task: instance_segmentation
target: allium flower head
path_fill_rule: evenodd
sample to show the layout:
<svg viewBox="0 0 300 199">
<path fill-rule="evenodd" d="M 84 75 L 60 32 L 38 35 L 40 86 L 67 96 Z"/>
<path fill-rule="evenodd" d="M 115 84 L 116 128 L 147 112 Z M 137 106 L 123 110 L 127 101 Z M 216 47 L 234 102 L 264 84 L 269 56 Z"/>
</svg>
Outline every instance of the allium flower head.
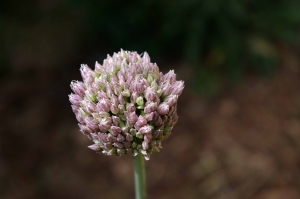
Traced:
<svg viewBox="0 0 300 199">
<path fill-rule="evenodd" d="M 94 142 L 89 148 L 102 154 L 120 156 L 127 154 L 137 155 L 139 153 L 143 154 L 147 161 L 151 153 L 161 150 L 161 141 L 165 139 L 170 135 L 172 130 L 178 119 L 177 112 L 177 103 L 178 97 L 182 92 L 184 85 L 184 81 L 176 81 L 176 75 L 173 70 L 164 75 L 160 72 L 158 67 L 155 63 L 151 63 L 149 55 L 146 52 L 141 56 L 135 52 L 124 51 L 116 52 L 112 57 L 108 55 L 101 66 L 97 61 L 94 70 L 90 69 L 87 65 L 82 65 L 80 69 L 83 81 L 71 81 L 71 88 L 74 93 L 69 95 L 69 99 L 72 104 L 72 108 L 79 123 L 80 131 Z"/>
</svg>

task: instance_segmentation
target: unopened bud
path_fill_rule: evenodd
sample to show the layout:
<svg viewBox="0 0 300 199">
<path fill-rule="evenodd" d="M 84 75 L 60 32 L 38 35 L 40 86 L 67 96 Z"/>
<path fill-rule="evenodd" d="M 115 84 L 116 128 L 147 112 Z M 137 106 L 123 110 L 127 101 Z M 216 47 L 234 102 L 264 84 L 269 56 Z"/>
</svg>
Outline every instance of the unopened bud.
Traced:
<svg viewBox="0 0 300 199">
<path fill-rule="evenodd" d="M 69 100 L 72 104 L 76 106 L 80 106 L 82 98 L 78 95 L 74 94 L 70 94 L 69 96 Z"/>
<path fill-rule="evenodd" d="M 98 144 L 94 144 L 87 147 L 95 151 L 99 151 L 100 150 L 100 146 Z"/>
<path fill-rule="evenodd" d="M 145 134 L 151 133 L 152 129 L 152 127 L 148 125 L 141 127 L 139 130 L 140 133 Z"/>
<path fill-rule="evenodd" d="M 110 110 L 111 102 L 107 99 L 103 99 L 99 100 L 99 101 L 96 106 L 98 111 L 109 112 Z"/>
<path fill-rule="evenodd" d="M 154 112 L 157 108 L 157 103 L 155 102 L 150 102 L 148 103 L 147 101 L 145 108 L 144 107 L 144 112 L 147 113 Z"/>
<path fill-rule="evenodd" d="M 121 128 L 117 126 L 111 126 L 110 131 L 114 136 L 116 136 L 121 133 Z"/>
<path fill-rule="evenodd" d="M 169 110 L 169 105 L 164 103 L 162 103 L 162 105 L 161 103 L 157 109 L 157 111 L 160 115 L 164 115 L 168 114 Z"/>
</svg>

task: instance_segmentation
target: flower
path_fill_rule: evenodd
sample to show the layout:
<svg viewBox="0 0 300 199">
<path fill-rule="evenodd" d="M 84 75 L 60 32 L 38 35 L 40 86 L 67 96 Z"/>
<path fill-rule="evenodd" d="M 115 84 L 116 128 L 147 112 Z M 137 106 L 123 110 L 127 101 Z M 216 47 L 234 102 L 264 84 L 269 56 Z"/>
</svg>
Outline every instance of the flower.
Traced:
<svg viewBox="0 0 300 199">
<path fill-rule="evenodd" d="M 101 66 L 97 61 L 94 70 L 83 64 L 80 69 L 83 81 L 71 81 L 71 88 L 73 92 L 69 95 L 69 99 L 72 104 L 72 109 L 75 114 L 81 132 L 94 142 L 89 148 L 102 154 L 120 156 L 127 154 L 137 155 L 140 152 L 147 161 L 152 153 L 158 151 L 162 148 L 161 142 L 169 136 L 178 119 L 177 112 L 177 104 L 178 98 L 181 94 L 184 87 L 184 81 L 176 81 L 176 75 L 173 70 L 164 75 L 155 63 L 151 63 L 149 55 L 145 52 L 142 57 L 137 52 L 123 51 L 117 52 L 112 57 L 108 55 Z"/>
</svg>

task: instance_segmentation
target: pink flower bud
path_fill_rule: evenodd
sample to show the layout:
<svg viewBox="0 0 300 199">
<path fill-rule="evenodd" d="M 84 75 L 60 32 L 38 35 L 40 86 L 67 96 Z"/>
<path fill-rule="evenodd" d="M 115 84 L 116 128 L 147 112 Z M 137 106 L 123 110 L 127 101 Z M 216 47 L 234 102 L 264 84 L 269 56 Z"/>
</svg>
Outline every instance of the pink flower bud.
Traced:
<svg viewBox="0 0 300 199">
<path fill-rule="evenodd" d="M 117 126 L 111 126 L 110 131 L 112 134 L 112 135 L 116 136 L 121 133 L 121 128 Z"/>
<path fill-rule="evenodd" d="M 83 82 L 77 81 L 72 81 L 70 87 L 71 85 L 71 88 L 75 94 L 79 95 L 79 96 L 83 97 L 83 96 L 85 92 L 86 88 Z"/>
<path fill-rule="evenodd" d="M 170 95 L 171 91 L 171 87 L 172 88 L 170 84 L 168 83 L 170 82 L 163 82 L 160 87 L 162 96 L 166 96 Z"/>
<path fill-rule="evenodd" d="M 118 85 L 114 85 L 113 89 L 114 87 L 114 94 L 117 95 L 117 96 L 121 94 L 122 90 L 122 88 Z"/>
<path fill-rule="evenodd" d="M 84 118 L 86 117 L 82 116 L 83 115 L 79 112 L 75 113 L 76 120 L 77 119 L 80 123 L 84 123 Z"/>
<path fill-rule="evenodd" d="M 145 116 L 144 116 L 147 121 L 152 121 L 153 120 L 154 112 L 149 113 L 145 114 Z"/>
<path fill-rule="evenodd" d="M 162 105 L 161 103 L 157 109 L 157 111 L 160 115 L 164 115 L 168 114 L 169 110 L 169 105 L 164 103 L 162 103 Z"/>
<path fill-rule="evenodd" d="M 153 120 L 155 120 L 160 116 L 158 112 L 156 111 L 152 112 L 154 113 L 153 116 Z"/>
<path fill-rule="evenodd" d="M 112 122 L 114 126 L 118 126 L 118 125 L 120 122 L 120 118 L 116 116 L 112 116 Z"/>
<path fill-rule="evenodd" d="M 108 99 L 104 99 L 104 97 L 102 100 L 101 98 L 97 104 L 97 109 L 98 111 L 109 112 L 110 110 L 111 103 Z"/>
<path fill-rule="evenodd" d="M 126 109 L 128 112 L 132 112 L 136 111 L 136 109 L 134 105 L 135 104 L 129 103 L 131 104 L 128 104 Z"/>
<path fill-rule="evenodd" d="M 143 80 L 141 76 L 142 75 L 136 75 L 136 77 L 134 81 L 132 83 L 130 89 L 131 92 L 135 92 L 139 95 L 141 95 L 145 89 L 146 87 L 146 82 L 149 83 L 146 81 L 147 82 L 143 81 Z"/>
<path fill-rule="evenodd" d="M 111 104 L 111 105 L 110 109 L 112 113 L 116 115 L 117 113 L 118 115 L 119 110 L 117 106 L 115 104 Z"/>
<path fill-rule="evenodd" d="M 120 134 L 118 134 L 117 139 L 118 142 L 123 142 L 125 140 L 124 136 L 123 136 Z"/>
<path fill-rule="evenodd" d="M 118 80 L 117 76 L 113 75 L 110 77 L 110 82 L 113 87 L 120 84 L 118 84 Z"/>
<path fill-rule="evenodd" d="M 135 127 L 137 130 L 141 127 L 147 124 L 147 120 L 142 116 L 140 115 L 138 118 L 137 122 L 135 123 Z"/>
<path fill-rule="evenodd" d="M 123 95 L 122 96 L 122 92 L 118 97 L 118 102 L 123 105 L 126 103 L 126 102 Z"/>
<path fill-rule="evenodd" d="M 155 76 L 155 78 L 156 80 L 159 74 L 159 69 L 156 63 L 152 64 L 154 63 L 150 63 L 149 69 L 149 73 L 150 73 Z"/>
<path fill-rule="evenodd" d="M 112 95 L 110 99 L 111 103 L 114 104 L 118 105 L 119 104 L 118 97 L 116 95 Z"/>
<path fill-rule="evenodd" d="M 123 114 L 125 110 L 125 106 L 121 104 L 119 104 L 118 107 L 119 112 L 122 114 Z"/>
<path fill-rule="evenodd" d="M 92 141 L 93 139 L 94 143 L 98 142 L 99 137 L 98 136 L 96 133 L 92 133 L 90 134 Z"/>
<path fill-rule="evenodd" d="M 101 99 L 109 99 L 106 93 L 102 91 L 99 91 L 98 93 L 98 97 L 97 98 L 99 102 Z"/>
<path fill-rule="evenodd" d="M 112 124 L 112 121 L 110 117 L 104 117 L 106 118 L 102 118 L 99 124 L 99 128 L 100 132 L 104 132 L 103 133 L 108 131 L 108 128 L 109 130 Z"/>
<path fill-rule="evenodd" d="M 117 148 L 121 148 L 120 149 L 124 148 L 124 145 L 122 143 L 118 142 L 114 142 L 113 145 L 114 146 Z"/>
<path fill-rule="evenodd" d="M 163 121 L 161 117 L 159 115 L 153 122 L 154 125 L 157 126 L 161 126 L 163 123 Z"/>
<path fill-rule="evenodd" d="M 129 118 L 127 118 L 127 123 L 128 121 L 129 126 L 131 126 L 131 127 L 137 122 L 138 118 L 137 114 L 134 112 L 133 112 L 129 114 Z"/>
<path fill-rule="evenodd" d="M 81 132 L 85 135 L 90 135 L 93 131 L 85 125 L 79 124 L 78 125 L 79 127 Z"/>
<path fill-rule="evenodd" d="M 119 81 L 119 85 L 123 88 L 124 88 L 125 82 L 125 80 L 123 74 L 119 71 L 117 74 L 118 79 Z"/>
<path fill-rule="evenodd" d="M 147 113 L 154 112 L 157 108 L 157 103 L 155 102 L 147 102 L 145 108 L 144 107 L 144 112 Z"/>
<path fill-rule="evenodd" d="M 157 101 L 157 96 L 155 92 L 149 87 L 145 90 L 145 99 L 148 101 Z"/>
<path fill-rule="evenodd" d="M 100 123 L 100 122 L 103 118 L 111 116 L 110 115 L 110 114 L 106 112 L 95 112 L 91 114 L 94 118 L 94 119 Z"/>
<path fill-rule="evenodd" d="M 88 78 L 93 74 L 95 73 L 87 66 L 88 65 L 82 64 L 80 69 L 81 75 L 84 80 Z"/>
<path fill-rule="evenodd" d="M 127 133 L 126 136 L 126 140 L 130 142 L 133 140 L 133 136 Z"/>
<path fill-rule="evenodd" d="M 75 114 L 79 112 L 79 106 L 73 105 L 72 106 L 71 104 L 72 110 Z"/>
<path fill-rule="evenodd" d="M 82 104 L 82 108 L 86 114 L 87 113 L 89 115 L 90 115 L 95 112 L 96 112 L 96 104 L 88 100 L 84 100 L 80 103 Z"/>
<path fill-rule="evenodd" d="M 93 118 L 89 117 L 86 117 L 85 120 L 84 120 L 88 128 L 92 129 L 94 131 L 98 130 L 98 125 Z"/>
<path fill-rule="evenodd" d="M 147 150 L 149 146 L 148 147 L 148 142 L 144 141 L 143 140 L 142 145 L 143 150 Z"/>
<path fill-rule="evenodd" d="M 117 141 L 117 138 L 111 134 L 109 133 L 107 138 L 109 142 L 113 142 Z"/>
<path fill-rule="evenodd" d="M 142 57 L 143 61 L 143 65 L 148 66 L 146 65 L 150 64 L 150 58 L 147 52 L 144 52 L 143 59 Z"/>
<path fill-rule="evenodd" d="M 184 82 L 182 81 L 176 81 L 172 86 L 170 90 L 170 93 L 174 95 L 181 95 L 182 91 L 184 88 Z"/>
<path fill-rule="evenodd" d="M 145 134 L 151 133 L 152 130 L 151 126 L 147 125 L 142 127 L 139 129 L 139 131 L 140 133 Z"/>
<path fill-rule="evenodd" d="M 131 147 L 131 143 L 127 141 L 124 141 L 123 144 L 126 149 L 130 148 Z"/>
<path fill-rule="evenodd" d="M 99 140 L 102 142 L 108 142 L 108 138 L 107 140 L 108 134 L 102 133 L 98 133 Z"/>
<path fill-rule="evenodd" d="M 107 83 L 106 86 L 106 93 L 109 98 L 113 95 L 113 93 L 111 85 Z"/>
<path fill-rule="evenodd" d="M 164 101 L 164 103 L 168 104 L 170 107 L 176 104 L 176 103 L 178 99 L 178 95 L 169 95 L 169 97 L 168 95 Z"/>
<path fill-rule="evenodd" d="M 103 70 L 101 69 L 103 69 L 101 65 L 96 61 L 95 64 L 95 72 L 97 72 L 100 76 Z"/>
<path fill-rule="evenodd" d="M 69 100 L 72 104 L 76 106 L 80 106 L 82 98 L 78 95 L 76 94 L 70 94 L 69 96 Z"/>
<path fill-rule="evenodd" d="M 152 138 L 152 134 L 150 133 L 146 134 L 144 136 L 144 141 L 149 142 L 147 143 L 151 142 Z"/>
<path fill-rule="evenodd" d="M 138 98 L 138 96 L 137 92 L 133 92 L 131 95 L 131 99 L 130 97 L 131 101 L 131 103 L 135 103 L 137 98 Z"/>
<path fill-rule="evenodd" d="M 94 144 L 87 147 L 95 151 L 99 151 L 100 150 L 100 146 L 98 144 Z"/>
<path fill-rule="evenodd" d="M 176 73 L 175 75 L 174 70 L 170 70 L 167 74 L 165 74 L 163 78 L 165 82 L 166 81 L 170 83 L 168 84 L 173 84 L 176 80 Z"/>
</svg>

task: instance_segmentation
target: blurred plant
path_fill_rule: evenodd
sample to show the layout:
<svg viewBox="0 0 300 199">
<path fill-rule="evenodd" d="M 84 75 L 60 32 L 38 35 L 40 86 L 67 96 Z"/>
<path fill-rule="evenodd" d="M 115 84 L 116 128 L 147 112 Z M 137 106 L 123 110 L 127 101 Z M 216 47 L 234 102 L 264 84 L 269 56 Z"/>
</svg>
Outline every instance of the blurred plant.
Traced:
<svg viewBox="0 0 300 199">
<path fill-rule="evenodd" d="M 278 43 L 290 45 L 299 45 L 300 11 L 300 2 L 296 0 L 183 0 L 176 1 L 166 0 L 157 0 L 123 1 L 119 0 L 103 1 L 91 0 L 87 1 L 81 0 L 68 0 L 45 2 L 30 1 L 25 3 L 19 0 L 18 3 L 7 1 L 1 2 L 0 11 L 0 28 L 4 30 L 0 32 L 0 65 L 0 77 L 8 74 L 12 59 L 16 57 L 15 53 L 20 51 L 26 59 L 31 59 L 26 64 L 30 66 L 39 63 L 36 59 L 43 59 L 42 66 L 50 63 L 48 67 L 56 65 L 68 56 L 86 59 L 94 60 L 108 51 L 115 51 L 121 47 L 138 51 L 147 50 L 156 61 L 167 59 L 172 62 L 183 61 L 189 64 L 192 68 L 196 87 L 201 91 L 217 92 L 223 83 L 228 82 L 235 83 L 242 79 L 246 71 L 251 71 L 268 76 L 276 70 L 279 57 Z M 65 49 L 61 53 L 57 53 L 63 41 Z M 29 56 L 40 52 L 40 56 Z M 46 43 L 41 47 L 40 42 Z M 48 57 L 57 57 L 52 60 Z M 33 49 L 30 51 L 22 49 Z M 75 57 L 72 53 L 77 53 Z M 52 65 L 49 60 L 53 61 Z"/>
<path fill-rule="evenodd" d="M 239 80 L 243 77 L 245 70 L 252 70 L 265 75 L 272 74 L 276 68 L 278 60 L 278 52 L 276 44 L 280 41 L 287 42 L 291 44 L 296 41 L 299 34 L 300 22 L 299 1 L 293 0 L 279 0 L 275 1 L 267 0 L 231 0 L 227 1 L 217 0 L 203 0 L 201 1 L 190 0 L 186 1 L 180 1 L 175 4 L 169 4 L 167 25 L 164 32 L 171 31 L 178 35 L 186 35 L 184 42 L 185 50 L 185 59 L 193 66 L 194 66 L 196 85 L 202 91 L 208 91 L 218 90 L 223 79 L 230 79 L 230 82 L 235 82 Z"/>
<path fill-rule="evenodd" d="M 77 5 L 84 5 L 89 12 L 87 18 L 95 35 L 100 35 L 108 39 L 103 43 L 102 47 L 117 48 L 121 46 L 131 49 L 147 49 L 155 58 L 160 59 L 159 54 L 165 58 L 169 56 L 170 60 L 183 59 L 193 67 L 195 84 L 200 91 L 217 91 L 225 81 L 234 83 L 242 79 L 246 71 L 253 71 L 265 75 L 270 75 L 275 71 L 278 61 L 278 51 L 277 46 L 278 42 L 286 42 L 292 45 L 297 39 L 300 21 L 299 1 L 295 0 L 230 0 L 226 1 L 220 0 L 186 0 L 176 1 L 164 0 L 160 1 L 156 0 L 152 1 L 145 0 L 136 2 L 129 1 L 125 4 L 117 0 L 98 3 L 98 6 L 90 2 L 77 0 Z M 117 4 L 122 5 L 120 8 Z"/>
</svg>

